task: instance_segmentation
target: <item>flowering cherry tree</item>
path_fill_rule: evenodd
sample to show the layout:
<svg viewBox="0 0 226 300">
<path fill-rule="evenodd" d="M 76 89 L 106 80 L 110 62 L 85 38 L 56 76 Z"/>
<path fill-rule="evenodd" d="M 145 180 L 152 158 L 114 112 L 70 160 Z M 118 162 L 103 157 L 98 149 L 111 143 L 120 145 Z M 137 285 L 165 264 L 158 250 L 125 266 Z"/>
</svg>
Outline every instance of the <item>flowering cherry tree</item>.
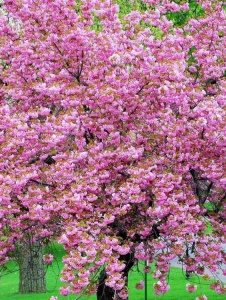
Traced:
<svg viewBox="0 0 226 300">
<path fill-rule="evenodd" d="M 57 236 L 67 252 L 61 277 L 65 285 L 61 289 L 61 295 L 87 293 L 97 293 L 98 300 L 127 299 L 127 280 L 129 271 L 138 259 L 156 263 L 154 277 L 160 280 L 153 286 L 157 295 L 168 291 L 167 275 L 172 258 L 179 257 L 188 271 L 203 275 L 206 267 L 214 274 L 226 260 L 226 255 L 221 246 L 225 242 L 226 230 L 226 165 L 225 160 L 226 126 L 226 18 L 223 1 L 196 0 L 190 1 L 150 0 L 126 1 L 129 11 L 122 13 L 121 1 L 101 0 L 19 0 L 4 0 L 1 6 L 0 30 L 0 115 L 0 183 L 1 194 L 0 201 L 0 260 L 3 265 L 16 249 L 26 249 L 26 245 L 41 246 Z M 225 293 L 225 287 L 218 281 L 210 287 L 221 293 Z M 209 223 L 212 227 L 212 234 L 205 233 Z M 187 289 L 190 293 L 197 288 L 189 285 Z M 177 24 L 175 20 L 182 16 L 183 20 Z M 142 288 L 143 283 L 138 283 L 138 288 Z"/>
</svg>

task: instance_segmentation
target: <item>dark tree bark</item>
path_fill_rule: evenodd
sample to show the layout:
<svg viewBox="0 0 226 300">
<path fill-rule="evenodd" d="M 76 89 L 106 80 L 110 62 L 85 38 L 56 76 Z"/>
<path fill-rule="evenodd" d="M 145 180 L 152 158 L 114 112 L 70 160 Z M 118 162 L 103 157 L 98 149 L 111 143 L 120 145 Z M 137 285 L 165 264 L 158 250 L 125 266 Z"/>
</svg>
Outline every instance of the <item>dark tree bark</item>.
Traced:
<svg viewBox="0 0 226 300">
<path fill-rule="evenodd" d="M 22 243 L 24 244 L 19 245 L 17 249 L 18 262 L 19 266 L 19 293 L 39 293 L 46 292 L 46 279 L 45 274 L 46 276 L 45 268 L 43 260 L 43 247 L 39 241 L 32 243 L 30 241 L 26 241 Z"/>
<path fill-rule="evenodd" d="M 107 275 L 105 269 L 100 273 L 99 280 L 99 282 L 97 290 L 97 300 L 112 300 L 115 294 L 115 292 L 112 288 L 105 285 L 105 280 L 107 279 Z M 131 268 L 133 267 L 134 263 L 134 253 L 128 253 L 130 254 L 122 255 L 120 256 L 120 260 L 123 261 L 124 261 L 125 265 L 126 265 L 124 271 L 123 269 L 123 274 L 126 279 L 126 283 L 128 284 L 128 274 Z M 121 298 L 119 297 L 116 299 L 120 300 Z"/>
<path fill-rule="evenodd" d="M 99 278 L 99 282 L 97 290 L 97 300 L 109 300 L 113 299 L 114 294 L 114 290 L 112 288 L 105 285 L 105 280 L 107 279 L 107 275 L 105 269 L 101 271 Z"/>
</svg>

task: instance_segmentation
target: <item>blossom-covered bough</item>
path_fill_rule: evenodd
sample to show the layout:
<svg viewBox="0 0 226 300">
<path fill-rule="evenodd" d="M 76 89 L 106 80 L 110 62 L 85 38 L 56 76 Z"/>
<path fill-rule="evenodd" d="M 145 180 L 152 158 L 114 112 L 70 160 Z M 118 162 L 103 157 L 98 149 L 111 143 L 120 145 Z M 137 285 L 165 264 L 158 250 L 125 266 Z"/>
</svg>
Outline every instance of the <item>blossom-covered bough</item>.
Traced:
<svg viewBox="0 0 226 300">
<path fill-rule="evenodd" d="M 120 7 L 122 1 L 99 0 L 66 0 L 42 1 L 24 0 L 16 1 L 4 0 L 1 6 L 0 31 L 0 194 L 0 254 L 1 264 L 5 263 L 15 250 L 29 243 L 36 247 L 58 237 L 67 253 L 63 260 L 65 265 L 61 275 L 65 286 L 61 288 L 61 295 L 87 293 L 97 293 L 99 299 L 126 299 L 128 293 L 126 284 L 129 271 L 138 259 L 156 263 L 155 277 L 160 279 L 154 286 L 157 295 L 170 289 L 166 280 L 171 260 L 178 256 L 188 270 L 203 275 L 206 267 L 214 274 L 226 260 L 226 253 L 220 248 L 226 237 L 226 165 L 225 161 L 226 131 L 226 19 L 223 1 L 163 1 L 153 0 L 127 1 L 131 8 L 126 14 L 122 14 Z M 178 26 L 174 25 L 174 15 L 179 13 L 187 17 Z M 225 288 L 219 280 L 215 285 L 210 285 L 219 293 L 225 293 Z M 205 230 L 210 223 L 212 234 Z M 189 291 L 195 288 L 188 286 Z"/>
</svg>

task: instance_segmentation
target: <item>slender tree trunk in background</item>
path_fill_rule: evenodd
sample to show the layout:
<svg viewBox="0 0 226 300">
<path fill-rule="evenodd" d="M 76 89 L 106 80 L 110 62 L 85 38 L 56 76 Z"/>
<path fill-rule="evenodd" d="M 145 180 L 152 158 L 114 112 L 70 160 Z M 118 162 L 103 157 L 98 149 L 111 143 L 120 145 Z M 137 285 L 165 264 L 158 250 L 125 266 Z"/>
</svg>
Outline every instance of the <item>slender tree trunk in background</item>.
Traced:
<svg viewBox="0 0 226 300">
<path fill-rule="evenodd" d="M 43 260 L 43 247 L 39 241 L 32 243 L 30 241 L 26 241 L 18 247 L 18 252 L 19 274 L 19 293 L 39 293 L 46 292 L 46 279 L 45 274 L 46 276 L 45 268 Z"/>
<path fill-rule="evenodd" d="M 105 269 L 100 273 L 98 288 L 97 289 L 97 300 L 112 300 L 115 294 L 115 290 L 110 287 L 105 285 L 105 280 L 107 279 L 107 275 Z M 130 254 L 122 255 L 120 256 L 120 260 L 125 261 L 123 262 L 127 265 L 126 266 L 124 270 L 123 269 L 124 277 L 126 277 L 126 283 L 128 286 L 128 276 L 129 270 L 133 267 L 134 263 L 134 254 L 132 253 L 128 253 Z M 117 300 L 119 300 L 122 298 L 118 297 Z"/>
</svg>

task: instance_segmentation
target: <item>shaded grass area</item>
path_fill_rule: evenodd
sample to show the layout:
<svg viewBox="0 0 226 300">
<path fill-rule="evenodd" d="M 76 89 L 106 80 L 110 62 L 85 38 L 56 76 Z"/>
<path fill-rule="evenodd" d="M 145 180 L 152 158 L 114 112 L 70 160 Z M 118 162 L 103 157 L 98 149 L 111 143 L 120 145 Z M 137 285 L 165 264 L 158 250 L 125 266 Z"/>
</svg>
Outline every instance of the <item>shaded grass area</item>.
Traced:
<svg viewBox="0 0 226 300">
<path fill-rule="evenodd" d="M 19 276 L 16 264 L 13 262 L 9 262 L 9 269 L 13 271 L 13 272 L 6 274 L 6 270 L 0 280 L 0 300 L 48 300 L 53 295 L 58 296 L 59 300 L 74 300 L 79 298 L 75 295 L 71 295 L 67 297 L 64 297 L 59 294 L 59 288 L 62 284 L 59 278 L 59 273 L 62 267 L 61 259 L 63 255 L 63 250 L 61 246 L 57 245 L 53 249 L 55 260 L 52 265 L 47 269 L 47 293 L 37 294 L 24 294 L 22 295 L 17 293 L 18 287 Z M 169 276 L 169 283 L 171 286 L 170 290 L 166 295 L 156 296 L 153 291 L 153 283 L 157 281 L 153 279 L 151 274 L 147 274 L 148 282 L 148 300 L 177 300 L 181 299 L 192 300 L 203 294 L 207 296 L 209 300 L 225 300 L 225 295 L 217 295 L 216 292 L 210 290 L 209 287 L 210 281 L 206 281 L 199 277 L 194 275 L 188 280 L 186 280 L 182 270 L 177 268 L 171 268 Z M 144 290 L 139 290 L 135 289 L 135 285 L 141 280 L 144 280 L 144 274 L 141 272 L 137 272 L 136 267 L 129 277 L 129 300 L 144 300 Z M 186 291 L 186 283 L 198 284 L 197 292 L 190 294 Z M 78 299 L 84 300 L 95 300 L 97 296 L 94 295 L 90 296 L 83 296 Z M 141 263 L 139 267 L 141 271 L 143 267 Z"/>
</svg>

